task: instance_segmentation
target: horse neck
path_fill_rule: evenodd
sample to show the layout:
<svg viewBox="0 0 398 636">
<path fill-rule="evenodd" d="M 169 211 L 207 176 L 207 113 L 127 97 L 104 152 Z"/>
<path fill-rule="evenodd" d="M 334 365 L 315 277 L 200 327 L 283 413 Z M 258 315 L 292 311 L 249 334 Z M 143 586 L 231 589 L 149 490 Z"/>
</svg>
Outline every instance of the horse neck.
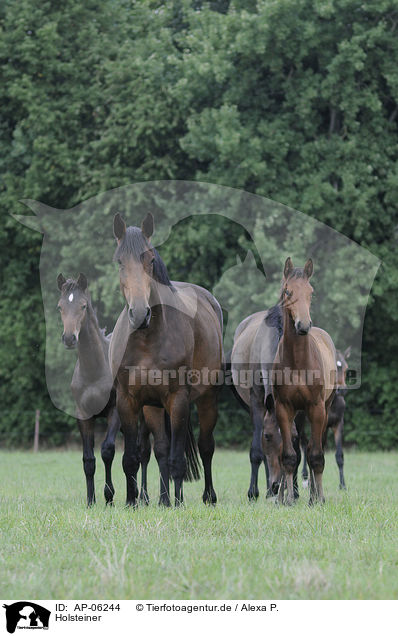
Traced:
<svg viewBox="0 0 398 636">
<path fill-rule="evenodd" d="M 298 335 L 295 330 L 294 323 L 287 308 L 283 308 L 283 336 L 281 342 L 281 359 L 293 369 L 300 369 L 304 368 L 306 363 L 309 358 L 310 350 L 310 342 L 308 336 Z"/>
<path fill-rule="evenodd" d="M 104 341 L 103 336 L 98 324 L 92 305 L 89 302 L 87 309 L 86 318 L 81 328 L 78 343 L 78 354 L 80 366 L 80 370 L 83 375 L 88 378 L 97 378 L 102 375 L 104 371 L 108 366 L 104 345 Z"/>
<path fill-rule="evenodd" d="M 156 309 L 152 318 L 150 321 L 157 324 L 158 322 L 166 320 L 166 306 L 163 301 L 161 292 L 162 290 L 160 286 L 161 284 L 154 280 L 151 284 L 151 289 L 149 303 L 151 308 L 156 306 Z"/>
</svg>

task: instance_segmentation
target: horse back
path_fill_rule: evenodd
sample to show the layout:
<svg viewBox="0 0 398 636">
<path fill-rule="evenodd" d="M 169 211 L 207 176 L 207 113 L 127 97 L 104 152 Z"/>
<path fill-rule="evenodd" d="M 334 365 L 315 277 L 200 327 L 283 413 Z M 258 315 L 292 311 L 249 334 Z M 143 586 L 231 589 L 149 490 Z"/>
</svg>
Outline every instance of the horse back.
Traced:
<svg viewBox="0 0 398 636">
<path fill-rule="evenodd" d="M 231 356 L 231 365 L 233 381 L 240 397 L 249 405 L 250 399 L 250 387 L 247 386 L 247 382 L 243 382 L 238 372 L 249 370 L 254 372 L 262 370 L 262 381 L 263 386 L 266 396 L 270 390 L 271 384 L 266 375 L 272 368 L 280 336 L 278 330 L 266 319 L 272 314 L 273 308 L 270 310 L 266 310 L 254 313 L 239 324 L 235 332 L 234 340 L 234 344 Z"/>
<path fill-rule="evenodd" d="M 187 286 L 195 292 L 197 305 L 195 315 L 193 321 L 195 339 L 193 368 L 198 369 L 208 367 L 211 369 L 221 369 L 224 362 L 222 341 L 223 333 L 223 319 L 221 307 L 215 297 L 207 290 L 197 285 L 189 283 L 180 283 L 181 287 L 183 285 Z M 178 284 L 173 283 L 178 289 Z"/>
<path fill-rule="evenodd" d="M 321 372 L 322 374 L 321 383 L 324 387 L 325 393 L 325 402 L 329 399 L 336 387 L 337 370 L 336 363 L 336 352 L 334 344 L 329 334 L 325 331 L 316 327 L 312 327 L 309 334 L 317 350 L 321 365 Z"/>
</svg>

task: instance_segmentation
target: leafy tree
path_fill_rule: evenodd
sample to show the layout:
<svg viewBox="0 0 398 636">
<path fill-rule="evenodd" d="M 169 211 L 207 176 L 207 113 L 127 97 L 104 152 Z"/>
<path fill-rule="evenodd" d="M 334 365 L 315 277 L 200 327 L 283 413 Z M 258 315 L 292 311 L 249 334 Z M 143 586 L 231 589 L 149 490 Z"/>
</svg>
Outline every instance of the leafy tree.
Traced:
<svg viewBox="0 0 398 636">
<path fill-rule="evenodd" d="M 372 251 L 381 261 L 365 320 L 363 387 L 350 393 L 346 438 L 361 445 L 379 444 L 385 449 L 397 444 L 395 414 L 398 404 L 394 361 L 398 355 L 397 324 L 397 227 L 398 163 L 397 159 L 398 83 L 397 9 L 394 0 L 361 2 L 357 0 L 260 0 L 174 1 L 69 0 L 61 5 L 53 0 L 5 0 L 0 7 L 0 260 L 1 274 L 0 321 L 3 331 L 0 347 L 1 440 L 16 443 L 29 441 L 36 407 L 41 409 L 44 436 L 54 444 L 64 440 L 75 424 L 50 405 L 44 378 L 44 324 L 38 270 L 42 236 L 16 224 L 10 213 L 22 214 L 20 199 L 35 199 L 65 210 L 97 194 L 129 183 L 154 179 L 200 180 L 241 188 L 280 202 L 325 223 Z M 242 288 L 225 272 L 239 260 L 246 262 L 247 238 L 238 226 L 196 217 L 181 222 L 160 249 L 173 277 L 198 282 L 211 288 L 223 274 L 231 323 L 241 320 L 246 308 L 236 303 Z M 279 282 L 282 252 L 292 246 L 301 257 L 300 242 L 292 226 L 281 246 L 265 240 L 272 217 L 250 215 L 261 255 L 269 264 L 267 288 L 262 296 L 248 280 L 244 290 L 255 306 L 274 301 Z M 315 303 L 326 293 L 339 305 L 338 281 L 358 274 L 344 252 L 331 257 L 331 271 L 318 288 Z M 247 422 L 225 398 L 221 410 L 218 438 L 229 443 L 248 439 Z M 93 287 L 103 321 L 112 319 L 103 299 L 108 269 L 95 266 L 99 278 Z M 93 209 L 83 223 L 89 229 L 103 221 L 105 210 Z M 73 251 L 66 241 L 61 256 L 73 270 Z M 347 312 L 353 322 L 359 298 L 350 298 Z M 86 256 L 96 262 L 95 245 L 88 246 Z M 336 338 L 344 338 L 336 317 Z M 129 219 L 132 207 L 121 209 Z M 135 201 L 136 210 L 149 203 Z"/>
</svg>

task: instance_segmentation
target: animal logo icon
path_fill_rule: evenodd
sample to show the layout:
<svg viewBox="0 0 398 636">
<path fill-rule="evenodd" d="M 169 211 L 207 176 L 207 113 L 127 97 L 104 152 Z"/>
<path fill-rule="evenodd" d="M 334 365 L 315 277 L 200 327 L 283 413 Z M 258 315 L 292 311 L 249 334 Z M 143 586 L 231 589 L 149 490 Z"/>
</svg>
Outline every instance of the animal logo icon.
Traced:
<svg viewBox="0 0 398 636">
<path fill-rule="evenodd" d="M 50 616 L 51 612 L 47 609 L 31 601 L 20 601 L 9 605 L 5 604 L 2 606 L 5 608 L 6 618 L 6 628 L 9 634 L 13 634 L 17 628 L 30 629 L 48 629 Z"/>
</svg>

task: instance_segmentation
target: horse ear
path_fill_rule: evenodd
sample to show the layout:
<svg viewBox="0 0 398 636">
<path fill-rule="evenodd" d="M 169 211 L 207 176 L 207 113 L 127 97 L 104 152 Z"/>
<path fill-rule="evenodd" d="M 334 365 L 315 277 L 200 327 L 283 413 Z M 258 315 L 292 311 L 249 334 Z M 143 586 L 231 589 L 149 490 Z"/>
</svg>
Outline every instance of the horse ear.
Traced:
<svg viewBox="0 0 398 636">
<path fill-rule="evenodd" d="M 79 276 L 77 280 L 77 284 L 80 289 L 84 292 L 87 288 L 88 283 L 85 275 L 81 273 L 79 273 Z"/>
<path fill-rule="evenodd" d="M 289 256 L 286 260 L 284 268 L 284 278 L 287 279 L 293 271 L 294 268 L 293 265 L 292 261 L 290 257 Z"/>
<path fill-rule="evenodd" d="M 154 220 L 153 216 L 149 211 L 146 216 L 142 222 L 141 227 L 141 229 L 145 237 L 148 239 L 153 235 L 154 227 Z"/>
<path fill-rule="evenodd" d="M 266 408 L 269 412 L 270 413 L 272 413 L 274 409 L 274 399 L 272 393 L 269 393 L 266 398 L 265 404 Z"/>
<path fill-rule="evenodd" d="M 304 267 L 303 273 L 307 279 L 310 279 L 313 274 L 313 262 L 311 258 L 309 258 L 306 263 Z"/>
<path fill-rule="evenodd" d="M 61 292 L 63 286 L 66 281 L 66 280 L 61 272 L 57 278 L 57 282 L 58 288 Z"/>
<path fill-rule="evenodd" d="M 344 351 L 343 356 L 346 360 L 347 359 L 350 357 L 351 353 L 351 346 L 350 346 Z"/>
<path fill-rule="evenodd" d="M 123 238 L 125 234 L 126 230 L 126 223 L 118 212 L 114 217 L 113 228 L 114 235 L 117 241 L 120 242 Z"/>
</svg>

